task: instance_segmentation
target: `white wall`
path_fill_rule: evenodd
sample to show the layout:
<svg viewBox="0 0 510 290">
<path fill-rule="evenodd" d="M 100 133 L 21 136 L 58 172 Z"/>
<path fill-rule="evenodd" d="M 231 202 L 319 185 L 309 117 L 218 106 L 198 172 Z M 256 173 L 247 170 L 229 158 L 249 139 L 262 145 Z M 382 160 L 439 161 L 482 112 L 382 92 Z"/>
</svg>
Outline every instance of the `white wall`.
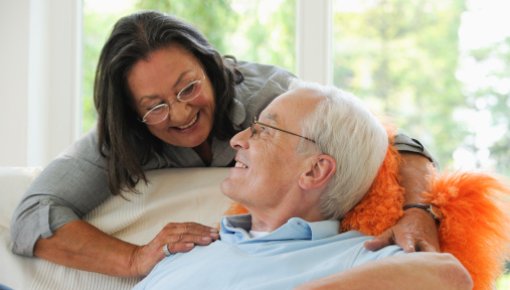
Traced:
<svg viewBox="0 0 510 290">
<path fill-rule="evenodd" d="M 1 43 L 0 50 L 0 103 L 3 107 L 0 111 L 0 149 L 0 166 L 7 165 L 22 165 L 27 163 L 27 124 L 28 80 L 28 59 L 29 1 L 24 0 L 16 1 L 8 1 L 2 0 L 0 3 L 0 39 Z"/>
<path fill-rule="evenodd" d="M 0 115 L 0 133 L 1 139 L 0 166 L 38 166 L 45 165 L 75 140 L 79 132 L 80 118 L 78 104 L 80 87 L 81 35 L 81 0 L 0 0 L 0 37 L 2 45 L 0 47 L 0 93 L 3 109 Z"/>
</svg>

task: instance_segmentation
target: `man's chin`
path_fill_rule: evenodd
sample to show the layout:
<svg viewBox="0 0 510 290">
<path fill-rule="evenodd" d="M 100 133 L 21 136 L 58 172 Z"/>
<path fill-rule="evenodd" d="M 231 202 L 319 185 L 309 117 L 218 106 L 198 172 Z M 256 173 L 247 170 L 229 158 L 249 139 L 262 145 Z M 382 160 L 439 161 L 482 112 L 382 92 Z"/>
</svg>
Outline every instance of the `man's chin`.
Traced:
<svg viewBox="0 0 510 290">
<path fill-rule="evenodd" d="M 227 178 L 223 179 L 220 185 L 221 192 L 226 196 L 230 198 L 230 189 L 231 187 L 229 183 L 229 177 L 225 177 Z"/>
<path fill-rule="evenodd" d="M 229 176 L 228 176 L 221 182 L 220 187 L 222 194 L 234 201 L 238 202 L 238 195 L 243 193 L 243 191 L 241 188 L 240 190 L 238 186 L 235 186 Z"/>
</svg>

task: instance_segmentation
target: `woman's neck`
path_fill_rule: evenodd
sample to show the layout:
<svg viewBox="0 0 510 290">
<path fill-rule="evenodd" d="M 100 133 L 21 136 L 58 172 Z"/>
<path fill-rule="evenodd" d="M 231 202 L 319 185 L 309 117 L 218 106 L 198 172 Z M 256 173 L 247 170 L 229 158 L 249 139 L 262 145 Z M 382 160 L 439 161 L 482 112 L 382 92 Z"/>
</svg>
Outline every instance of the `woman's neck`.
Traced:
<svg viewBox="0 0 510 290">
<path fill-rule="evenodd" d="M 212 147 L 209 141 L 207 139 L 206 141 L 199 145 L 193 148 L 193 149 L 199 156 L 206 166 L 210 166 L 212 162 L 212 158 L 213 156 L 212 151 Z"/>
</svg>

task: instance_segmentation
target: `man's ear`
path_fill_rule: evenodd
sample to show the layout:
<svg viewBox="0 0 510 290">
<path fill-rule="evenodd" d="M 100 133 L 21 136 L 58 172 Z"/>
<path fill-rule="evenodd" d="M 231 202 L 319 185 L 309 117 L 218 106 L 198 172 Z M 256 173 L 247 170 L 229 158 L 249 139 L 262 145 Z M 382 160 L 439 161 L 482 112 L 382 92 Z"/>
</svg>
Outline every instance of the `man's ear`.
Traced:
<svg viewBox="0 0 510 290">
<path fill-rule="evenodd" d="M 311 164 L 311 168 L 300 176 L 299 183 L 300 187 L 304 189 L 314 189 L 322 187 L 326 185 L 330 180 L 336 171 L 336 162 L 334 158 L 326 154 L 321 154 L 315 157 Z"/>
</svg>

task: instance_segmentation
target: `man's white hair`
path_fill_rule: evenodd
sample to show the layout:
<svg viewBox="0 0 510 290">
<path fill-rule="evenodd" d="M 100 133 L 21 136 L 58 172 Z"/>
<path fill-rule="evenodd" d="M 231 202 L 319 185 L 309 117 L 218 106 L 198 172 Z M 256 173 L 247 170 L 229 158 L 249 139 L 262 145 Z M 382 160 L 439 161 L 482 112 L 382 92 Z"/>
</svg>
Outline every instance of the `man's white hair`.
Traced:
<svg viewBox="0 0 510 290">
<path fill-rule="evenodd" d="M 336 173 L 328 184 L 321 197 L 321 209 L 324 216 L 330 219 L 340 219 L 362 199 L 369 189 L 375 178 L 387 152 L 388 144 L 388 137 L 385 129 L 379 121 L 358 98 L 351 94 L 331 86 L 324 86 L 295 79 L 290 84 L 289 90 L 306 89 L 314 91 L 323 97 L 313 112 L 302 120 L 302 134 L 315 140 L 318 147 L 322 152 L 331 156 L 336 160 Z M 298 150 L 306 150 L 311 142 L 303 140 L 300 145 Z"/>
</svg>

